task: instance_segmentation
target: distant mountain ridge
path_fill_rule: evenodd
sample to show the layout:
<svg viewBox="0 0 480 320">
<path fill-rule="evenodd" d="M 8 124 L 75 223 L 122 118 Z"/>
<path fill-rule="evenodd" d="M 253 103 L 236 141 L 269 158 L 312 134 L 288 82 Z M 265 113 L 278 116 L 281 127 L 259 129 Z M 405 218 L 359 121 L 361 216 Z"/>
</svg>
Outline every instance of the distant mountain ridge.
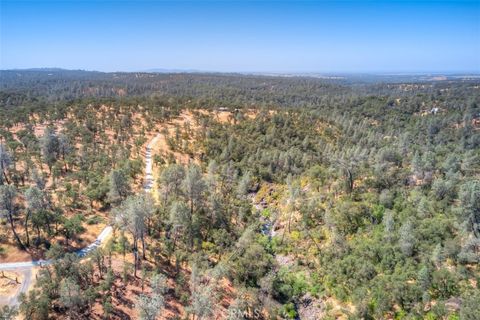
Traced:
<svg viewBox="0 0 480 320">
<path fill-rule="evenodd" d="M 25 68 L 5 69 L 1 69 L 0 71 L 27 71 L 46 72 L 62 72 L 69 71 L 69 72 L 73 71 L 88 72 L 102 72 L 100 71 L 93 70 L 73 69 L 69 69 L 53 67 L 40 67 L 36 68 Z"/>
<path fill-rule="evenodd" d="M 213 73 L 215 72 L 209 71 L 203 71 L 195 69 L 178 69 L 160 68 L 151 68 L 153 69 L 148 69 L 140 71 L 140 72 L 155 73 Z"/>
</svg>

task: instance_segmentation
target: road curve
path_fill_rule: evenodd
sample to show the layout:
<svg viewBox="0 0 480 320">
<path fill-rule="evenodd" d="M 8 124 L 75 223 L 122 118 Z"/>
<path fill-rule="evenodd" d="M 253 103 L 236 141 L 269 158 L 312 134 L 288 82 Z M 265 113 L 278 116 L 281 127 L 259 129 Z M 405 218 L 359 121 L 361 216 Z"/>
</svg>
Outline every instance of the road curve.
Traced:
<svg viewBox="0 0 480 320">
<path fill-rule="evenodd" d="M 14 296 L 8 297 L 0 296 L 0 305 L 8 305 L 13 306 L 18 305 L 18 297 L 21 293 L 25 293 L 28 289 L 32 281 L 32 268 L 47 265 L 53 262 L 50 260 L 34 260 L 32 261 L 5 263 L 0 263 L 0 271 L 4 270 L 15 271 L 23 274 L 24 278 L 19 289 Z M 157 142 L 161 134 L 157 134 L 149 143 L 146 148 L 145 159 L 145 177 L 144 192 L 151 192 L 154 183 L 153 174 L 153 170 L 152 151 L 153 147 Z M 93 250 L 94 250 L 99 246 L 109 237 L 113 230 L 112 226 L 106 226 L 101 232 L 93 243 L 75 252 L 79 257 L 83 257 Z"/>
<path fill-rule="evenodd" d="M 152 150 L 155 145 L 160 137 L 160 134 L 157 134 L 149 143 L 146 148 L 145 159 L 145 178 L 144 191 L 146 192 L 150 192 L 153 186 L 154 181 L 153 176 L 153 165 L 152 154 Z"/>
</svg>

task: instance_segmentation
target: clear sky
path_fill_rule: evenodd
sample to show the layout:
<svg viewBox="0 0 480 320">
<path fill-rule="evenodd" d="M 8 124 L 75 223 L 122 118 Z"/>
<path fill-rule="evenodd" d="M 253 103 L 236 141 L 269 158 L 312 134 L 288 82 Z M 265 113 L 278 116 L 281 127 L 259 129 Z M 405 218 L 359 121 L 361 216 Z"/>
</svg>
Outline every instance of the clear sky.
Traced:
<svg viewBox="0 0 480 320">
<path fill-rule="evenodd" d="M 136 71 L 156 68 L 240 72 L 480 72 L 480 0 L 463 2 L 455 1 L 432 2 L 350 1 L 333 2 L 267 1 L 177 2 L 153 1 L 16 1 L 0 0 L 0 68 L 59 67 L 63 68 L 108 71 Z"/>
</svg>

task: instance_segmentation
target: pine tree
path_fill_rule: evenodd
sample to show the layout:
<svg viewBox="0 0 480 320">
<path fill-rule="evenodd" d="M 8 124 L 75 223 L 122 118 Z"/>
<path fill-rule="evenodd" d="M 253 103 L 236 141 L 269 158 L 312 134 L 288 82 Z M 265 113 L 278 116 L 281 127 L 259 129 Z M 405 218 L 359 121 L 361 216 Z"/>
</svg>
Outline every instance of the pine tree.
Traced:
<svg viewBox="0 0 480 320">
<path fill-rule="evenodd" d="M 413 233 L 413 225 L 411 221 L 409 220 L 402 225 L 399 231 L 399 243 L 401 251 L 407 256 L 411 256 L 413 253 L 414 248 L 415 244 L 415 237 Z"/>
</svg>

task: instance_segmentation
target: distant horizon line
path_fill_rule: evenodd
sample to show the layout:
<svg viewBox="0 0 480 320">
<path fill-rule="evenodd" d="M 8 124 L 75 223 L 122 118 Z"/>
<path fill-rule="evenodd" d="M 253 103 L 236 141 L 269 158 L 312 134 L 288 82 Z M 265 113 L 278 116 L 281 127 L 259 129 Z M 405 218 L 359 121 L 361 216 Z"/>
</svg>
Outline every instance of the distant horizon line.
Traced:
<svg viewBox="0 0 480 320">
<path fill-rule="evenodd" d="M 59 67 L 32 67 L 28 68 L 0 68 L 0 71 L 42 71 L 46 72 L 65 71 L 80 71 L 87 72 L 110 73 L 201 73 L 224 74 L 241 74 L 264 75 L 367 75 L 390 76 L 401 76 L 424 75 L 480 75 L 480 70 L 476 71 L 473 70 L 469 71 L 464 70 L 452 71 L 369 71 L 230 71 L 208 70 L 185 68 L 153 68 L 125 71 L 127 70 L 106 71 L 91 69 L 72 68 L 74 69 Z"/>
</svg>

